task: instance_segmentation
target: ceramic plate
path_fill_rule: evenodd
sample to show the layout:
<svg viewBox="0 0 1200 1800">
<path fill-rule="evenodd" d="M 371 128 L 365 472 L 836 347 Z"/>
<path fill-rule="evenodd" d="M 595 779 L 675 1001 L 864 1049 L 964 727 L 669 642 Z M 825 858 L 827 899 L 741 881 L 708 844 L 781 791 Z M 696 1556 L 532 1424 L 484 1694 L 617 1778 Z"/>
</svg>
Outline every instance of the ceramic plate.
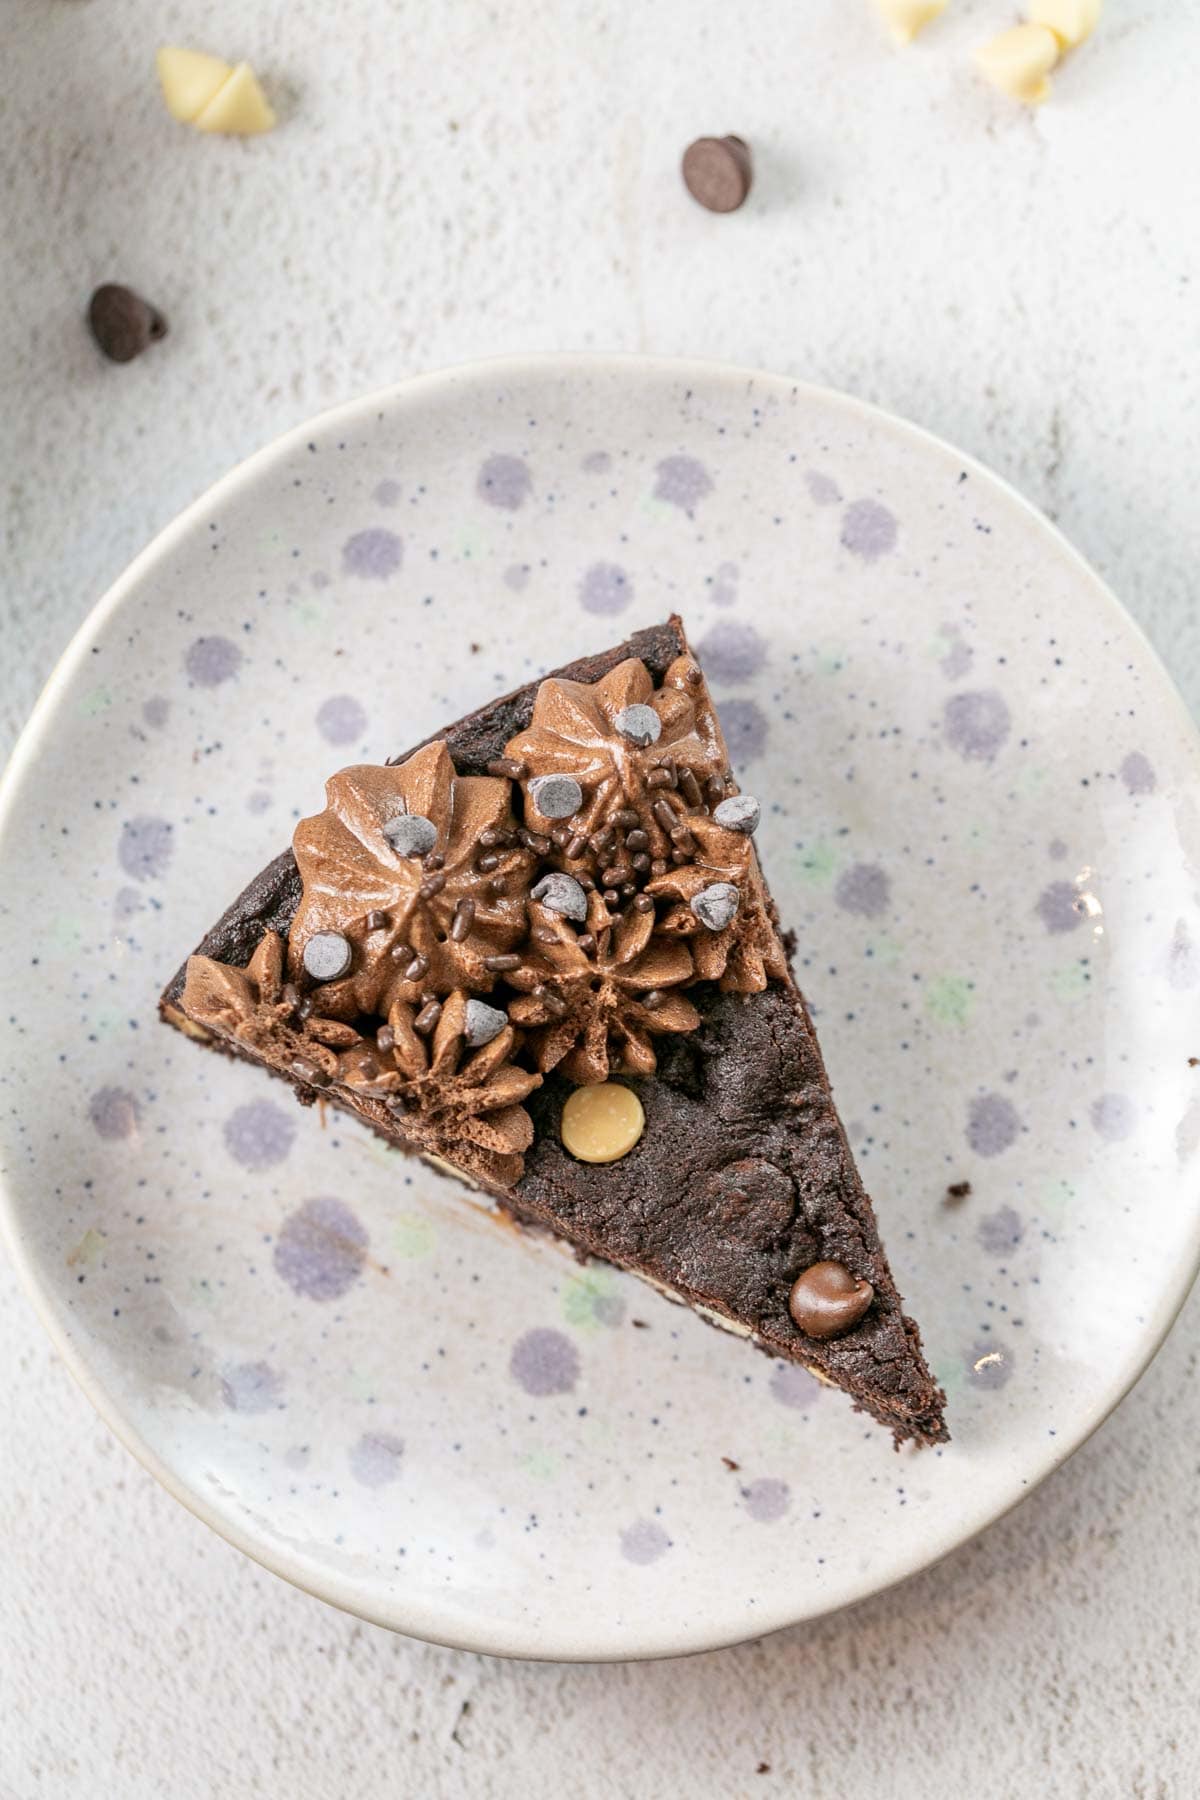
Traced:
<svg viewBox="0 0 1200 1800">
<path fill-rule="evenodd" d="M 0 1106 L 7 1231 L 15 1258 L 65 1359 L 108 1422 L 176 1496 L 248 1554 L 328 1601 L 405 1632 L 478 1650 L 555 1658 L 617 1658 L 700 1650 L 802 1620 L 879 1590 L 960 1544 L 1033 1487 L 1093 1429 L 1146 1364 L 1180 1304 L 1197 1262 L 1200 1027 L 1200 765 L 1194 733 L 1166 676 L 1121 608 L 1056 533 L 995 478 L 942 444 L 861 405 L 793 382 L 710 366 L 576 358 L 480 365 L 412 382 L 329 415 L 250 459 L 156 541 L 98 607 L 62 661 L 12 762 L 3 796 L 0 974 L 8 1023 Z M 716 1332 L 631 1279 L 496 1227 L 447 1182 L 158 1025 L 154 1001 L 177 962 L 347 763 L 383 759 L 479 702 L 678 608 L 715 687 L 740 775 L 767 803 L 761 847 L 894 1267 L 949 1398 L 950 1447 L 902 1455 L 840 1395 Z"/>
</svg>

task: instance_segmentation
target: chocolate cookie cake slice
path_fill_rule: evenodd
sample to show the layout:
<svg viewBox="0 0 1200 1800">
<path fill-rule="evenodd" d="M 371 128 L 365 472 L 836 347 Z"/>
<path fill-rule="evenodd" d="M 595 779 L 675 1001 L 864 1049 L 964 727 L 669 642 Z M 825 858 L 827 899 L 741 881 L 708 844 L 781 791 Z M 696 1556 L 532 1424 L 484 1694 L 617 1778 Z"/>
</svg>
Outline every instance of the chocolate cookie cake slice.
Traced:
<svg viewBox="0 0 1200 1800">
<path fill-rule="evenodd" d="M 357 1116 L 394 1146 L 452 1170 L 522 1223 L 549 1229 L 579 1250 L 637 1273 L 670 1298 L 839 1386 L 902 1441 L 944 1441 L 943 1397 L 924 1362 L 917 1327 L 905 1314 L 833 1101 L 812 1023 L 795 982 L 753 845 L 760 803 L 739 791 L 702 671 L 676 618 L 484 706 L 389 765 L 350 767 L 328 780 L 326 810 L 298 825 L 292 847 L 266 866 L 214 927 L 162 995 L 163 1018 L 198 1041 L 261 1066 L 291 1084 L 302 1104 L 321 1099 Z"/>
</svg>

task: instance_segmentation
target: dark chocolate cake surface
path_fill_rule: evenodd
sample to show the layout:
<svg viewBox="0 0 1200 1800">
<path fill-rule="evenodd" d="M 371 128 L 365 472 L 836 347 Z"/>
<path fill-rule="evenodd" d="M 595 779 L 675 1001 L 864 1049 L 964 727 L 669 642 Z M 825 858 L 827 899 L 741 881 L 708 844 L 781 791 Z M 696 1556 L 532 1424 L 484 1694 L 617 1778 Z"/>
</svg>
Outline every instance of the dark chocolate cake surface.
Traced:
<svg viewBox="0 0 1200 1800">
<path fill-rule="evenodd" d="M 391 1026 L 371 1036 L 349 981 L 306 988 L 293 941 L 318 886 L 309 849 L 309 890 L 292 849 L 271 861 L 220 919 L 163 993 L 163 1017 L 214 1047 L 258 1063 L 293 1084 L 301 1101 L 321 1097 L 357 1116 L 400 1148 L 438 1154 L 525 1223 L 552 1230 L 583 1251 L 631 1270 L 778 1356 L 801 1362 L 846 1391 L 901 1440 L 944 1441 L 943 1397 L 924 1363 L 917 1326 L 904 1315 L 868 1200 L 838 1119 L 812 1024 L 780 949 L 773 910 L 750 852 L 739 921 L 758 921 L 733 944 L 730 929 L 702 930 L 687 913 L 688 869 L 729 837 L 711 826 L 719 785 L 697 803 L 680 713 L 691 697 L 712 709 L 675 618 L 545 679 L 591 687 L 637 661 L 649 675 L 655 706 L 679 739 L 671 801 L 681 811 L 675 832 L 641 848 L 645 830 L 620 828 L 616 845 L 587 862 L 582 835 L 551 848 L 548 821 L 531 813 L 529 770 L 505 751 L 538 743 L 534 722 L 540 681 L 487 704 L 395 761 L 407 768 L 444 742 L 457 778 L 478 778 L 478 792 L 497 786 L 500 765 L 523 772 L 527 828 L 512 838 L 508 887 L 496 876 L 496 946 L 479 999 L 405 988 L 412 1003 L 390 1013 L 406 1045 L 406 1099 L 379 1082 L 379 1042 L 391 1053 Z M 638 1093 L 646 1123 L 634 1146 L 616 1162 L 581 1162 L 563 1146 L 562 1109 L 579 1082 L 603 1078 L 607 1053 L 610 1081 Z M 629 990 L 627 1037 L 558 1051 L 555 984 L 576 1003 L 575 958 L 607 955 Z M 511 898 L 530 893 L 528 862 L 544 858 L 533 871 L 592 868 L 587 917 L 568 921 L 547 911 L 554 894 L 529 906 L 533 946 L 511 947 Z M 664 970 L 687 952 L 691 974 L 647 995 L 629 974 L 643 959 Z M 628 855 L 627 836 L 653 866 L 599 896 L 608 857 Z M 463 1020 L 489 1014 L 495 1034 L 506 1009 L 512 1023 L 457 1065 L 472 1037 Z M 651 835 L 660 812 L 666 781 L 640 796 Z M 536 981 L 514 965 L 532 958 L 546 973 Z M 413 1093 L 425 1104 L 440 1079 L 436 1109 L 418 1113 Z M 610 905 L 613 934 L 590 930 Z M 617 954 L 622 932 L 648 942 Z M 486 1112 L 477 1098 L 485 1086 L 496 1090 Z"/>
</svg>

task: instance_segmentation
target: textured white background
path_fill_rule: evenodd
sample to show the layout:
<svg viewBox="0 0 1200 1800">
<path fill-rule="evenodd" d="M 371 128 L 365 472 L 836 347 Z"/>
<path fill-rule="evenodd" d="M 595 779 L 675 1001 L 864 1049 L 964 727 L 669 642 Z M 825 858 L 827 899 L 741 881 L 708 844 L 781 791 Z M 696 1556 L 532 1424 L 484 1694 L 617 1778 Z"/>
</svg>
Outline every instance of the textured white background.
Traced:
<svg viewBox="0 0 1200 1800">
<path fill-rule="evenodd" d="M 157 528 L 242 455 L 319 408 L 405 374 L 496 351 L 587 347 L 710 355 L 826 381 L 903 413 L 978 454 L 1055 517 L 1141 620 L 1199 713 L 1200 367 L 1199 13 L 1181 0 L 1108 0 L 1101 33 L 1063 69 L 1053 104 L 1031 117 L 975 85 L 968 48 L 1015 16 L 1007 0 L 961 0 L 911 53 L 893 54 L 863 0 L 657 0 L 657 4 L 462 0 L 159 0 L 21 0 L 4 11 L 0 90 L 0 461 L 5 539 L 0 617 L 0 750 L 11 743 L 57 654 L 92 602 Z M 61 1370 L 8 1270 L 0 1269 L 0 1346 L 7 1398 L 0 1428 L 0 1784 L 5 1799 L 492 1795 L 895 1797 L 1194 1796 L 1200 1767 L 1200 1408 L 1194 1299 L 1150 1374 L 1093 1442 L 1019 1511 L 941 1567 L 851 1613 L 764 1642 L 679 1664 L 599 1668 L 508 1665 L 416 1645 L 342 1617 L 246 1563 L 165 1496 L 112 1440 Z M 250 143 L 201 139 L 172 124 L 156 98 L 150 58 L 163 39 L 253 58 L 281 109 L 278 133 Z M 170 315 L 170 339 L 127 369 L 102 364 L 79 324 L 90 288 L 113 277 L 143 289 Z M 754 144 L 759 178 L 751 205 L 727 220 L 704 215 L 680 192 L 676 161 L 692 135 L 731 129 Z"/>
</svg>

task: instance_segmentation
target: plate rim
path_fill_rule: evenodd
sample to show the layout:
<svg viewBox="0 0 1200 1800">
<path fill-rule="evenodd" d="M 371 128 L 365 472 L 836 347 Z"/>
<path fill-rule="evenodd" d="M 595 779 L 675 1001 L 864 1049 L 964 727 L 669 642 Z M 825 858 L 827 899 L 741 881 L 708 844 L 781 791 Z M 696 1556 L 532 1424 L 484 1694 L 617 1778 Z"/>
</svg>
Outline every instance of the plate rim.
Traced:
<svg viewBox="0 0 1200 1800">
<path fill-rule="evenodd" d="M 767 1625 L 748 1617 L 736 1627 L 708 1630 L 699 1641 L 681 1641 L 677 1630 L 649 1640 L 644 1632 L 627 1646 L 563 1642 L 541 1649 L 539 1628 L 527 1622 L 459 1632 L 433 1600 L 374 1605 L 333 1569 L 310 1575 L 303 1556 L 276 1549 L 212 1506 L 152 1449 L 90 1366 L 31 1253 L 27 1253 L 18 1221 L 18 1200 L 0 1163 L 0 1239 L 34 1312 L 70 1375 L 109 1430 L 175 1500 L 252 1561 L 313 1597 L 377 1626 L 444 1647 L 497 1656 L 563 1663 L 640 1661 L 705 1653 L 816 1620 L 895 1588 L 969 1543 L 1019 1505 L 1088 1441 L 1142 1377 L 1170 1332 L 1200 1270 L 1200 1195 L 1194 1207 L 1188 1249 L 1160 1294 L 1136 1344 L 1102 1395 L 1055 1443 L 1021 1487 L 960 1535 L 921 1545 L 884 1575 L 848 1576 L 829 1597 Z M 411 407 L 458 384 L 591 375 L 764 386 L 846 414 L 946 456 L 1001 492 L 1085 582 L 1110 626 L 1132 641 L 1163 689 L 1181 732 L 1181 753 L 1191 752 L 1193 778 L 1200 789 L 1200 733 L 1168 668 L 1139 623 L 1058 526 L 1004 477 L 934 432 L 861 398 L 807 380 L 722 360 L 629 353 L 550 351 L 469 359 L 406 377 L 327 408 L 272 438 L 236 463 L 162 527 L 88 610 L 52 668 L 0 774 L 0 867 L 17 798 L 31 775 L 67 684 L 87 657 L 93 637 L 111 621 L 143 579 L 219 505 L 263 477 L 316 434 L 352 426 L 365 415 Z"/>
</svg>

